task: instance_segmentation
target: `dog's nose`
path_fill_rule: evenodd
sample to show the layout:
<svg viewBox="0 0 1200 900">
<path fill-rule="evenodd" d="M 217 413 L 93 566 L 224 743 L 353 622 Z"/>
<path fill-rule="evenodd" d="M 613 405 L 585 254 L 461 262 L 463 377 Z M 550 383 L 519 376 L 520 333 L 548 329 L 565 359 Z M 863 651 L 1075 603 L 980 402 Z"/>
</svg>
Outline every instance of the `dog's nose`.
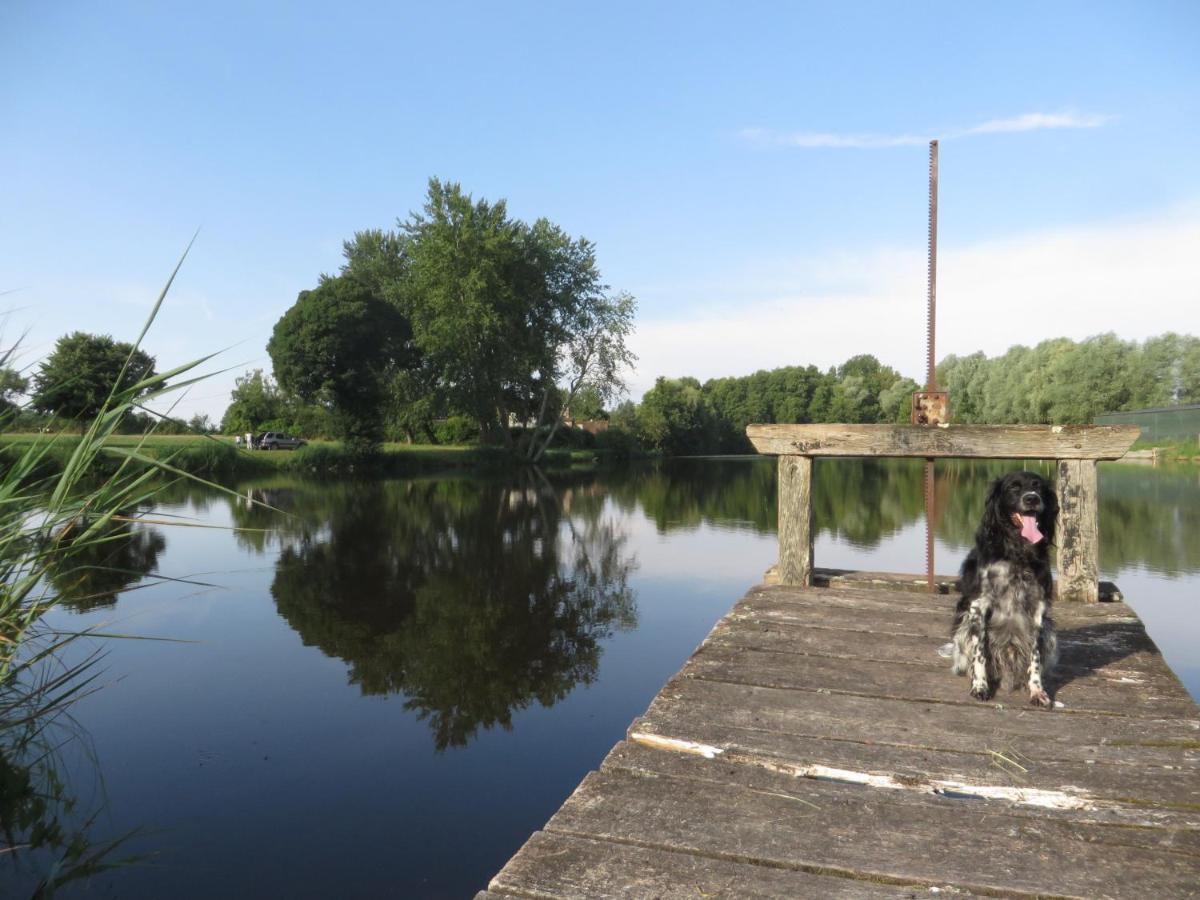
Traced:
<svg viewBox="0 0 1200 900">
<path fill-rule="evenodd" d="M 1041 498 L 1040 494 L 1034 491 L 1030 491 L 1022 494 L 1022 503 L 1027 506 L 1037 506 L 1041 504 Z"/>
</svg>

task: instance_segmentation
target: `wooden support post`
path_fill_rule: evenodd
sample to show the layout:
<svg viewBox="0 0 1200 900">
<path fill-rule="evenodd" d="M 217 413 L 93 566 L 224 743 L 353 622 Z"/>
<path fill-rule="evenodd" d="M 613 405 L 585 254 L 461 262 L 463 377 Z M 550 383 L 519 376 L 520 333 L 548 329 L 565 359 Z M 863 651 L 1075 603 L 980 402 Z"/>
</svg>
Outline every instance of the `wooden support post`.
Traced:
<svg viewBox="0 0 1200 900">
<path fill-rule="evenodd" d="M 1099 601 L 1097 478 L 1097 463 L 1092 459 L 1059 459 L 1057 463 L 1057 490 L 1060 506 L 1057 525 L 1058 561 L 1058 578 L 1057 595 L 1060 600 L 1094 603 Z"/>
<path fill-rule="evenodd" d="M 779 458 L 778 479 L 778 529 L 779 551 L 778 574 L 780 584 L 806 587 L 811 585 L 813 565 L 812 502 L 812 482 L 813 458 L 806 456 L 782 454 Z"/>
</svg>

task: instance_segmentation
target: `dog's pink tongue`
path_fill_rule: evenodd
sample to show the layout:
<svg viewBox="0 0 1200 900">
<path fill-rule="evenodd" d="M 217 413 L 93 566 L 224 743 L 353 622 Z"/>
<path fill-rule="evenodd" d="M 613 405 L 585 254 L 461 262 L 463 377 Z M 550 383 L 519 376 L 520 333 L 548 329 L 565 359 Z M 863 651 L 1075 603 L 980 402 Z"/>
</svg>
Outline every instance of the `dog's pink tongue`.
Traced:
<svg viewBox="0 0 1200 900">
<path fill-rule="evenodd" d="M 1021 534 L 1023 538 L 1033 544 L 1040 542 L 1044 536 L 1038 528 L 1035 516 L 1031 515 L 1021 515 Z"/>
</svg>

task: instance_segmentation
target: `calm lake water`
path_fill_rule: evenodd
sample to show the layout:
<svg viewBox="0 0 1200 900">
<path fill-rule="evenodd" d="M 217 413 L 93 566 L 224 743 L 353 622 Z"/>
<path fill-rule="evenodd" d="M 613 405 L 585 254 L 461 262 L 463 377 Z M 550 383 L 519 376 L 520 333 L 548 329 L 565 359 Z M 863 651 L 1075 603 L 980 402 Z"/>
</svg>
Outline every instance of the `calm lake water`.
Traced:
<svg viewBox="0 0 1200 900">
<path fill-rule="evenodd" d="M 681 460 L 610 473 L 455 477 L 350 484 L 280 480 L 236 485 L 237 496 L 176 486 L 145 517 L 155 523 L 114 536 L 107 563 L 123 573 L 96 573 L 73 608 L 57 615 L 56 623 L 173 640 L 104 640 L 103 687 L 73 707 L 75 737 L 59 753 L 78 819 L 93 814 L 92 843 L 136 831 L 116 855 L 147 854 L 140 863 L 94 877 L 72 893 L 104 897 L 468 897 L 478 890 L 602 758 L 716 622 L 776 558 L 775 468 L 772 459 Z M 1200 696 L 1200 470 L 1111 465 L 1100 468 L 1101 577 L 1116 581 L 1193 695 Z M 817 565 L 917 573 L 925 566 L 921 463 L 819 460 L 814 491 Z M 937 569 L 953 573 L 970 544 L 988 480 L 1014 467 L 1010 463 L 938 463 Z M 0 859 L 0 895 L 28 893 L 29 872 Z"/>
</svg>

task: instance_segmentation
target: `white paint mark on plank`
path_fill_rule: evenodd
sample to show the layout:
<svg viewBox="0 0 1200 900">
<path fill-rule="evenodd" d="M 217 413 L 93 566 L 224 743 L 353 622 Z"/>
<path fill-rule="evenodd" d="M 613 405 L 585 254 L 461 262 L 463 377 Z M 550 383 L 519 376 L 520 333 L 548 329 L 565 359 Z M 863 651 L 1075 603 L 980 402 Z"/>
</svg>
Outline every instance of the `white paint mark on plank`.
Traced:
<svg viewBox="0 0 1200 900">
<path fill-rule="evenodd" d="M 789 763 L 757 755 L 737 752 L 737 760 L 792 777 L 828 780 L 890 790 L 906 790 L 945 796 L 966 796 L 1058 810 L 1095 810 L 1099 805 L 1116 806 L 1120 804 L 1099 803 L 1074 785 L 1062 790 L 1054 790 L 1002 785 L 983 785 L 955 779 L 907 779 L 883 774 L 863 772 L 818 764 Z M 693 754 L 712 759 L 725 753 L 724 749 L 690 741 L 642 732 L 630 733 L 631 740 L 653 748 Z"/>
<path fill-rule="evenodd" d="M 724 752 L 723 749 L 691 741 L 666 737 L 647 733 L 636 732 L 630 734 L 629 738 L 633 741 L 651 747 L 702 756 L 707 759 L 713 759 Z"/>
</svg>

